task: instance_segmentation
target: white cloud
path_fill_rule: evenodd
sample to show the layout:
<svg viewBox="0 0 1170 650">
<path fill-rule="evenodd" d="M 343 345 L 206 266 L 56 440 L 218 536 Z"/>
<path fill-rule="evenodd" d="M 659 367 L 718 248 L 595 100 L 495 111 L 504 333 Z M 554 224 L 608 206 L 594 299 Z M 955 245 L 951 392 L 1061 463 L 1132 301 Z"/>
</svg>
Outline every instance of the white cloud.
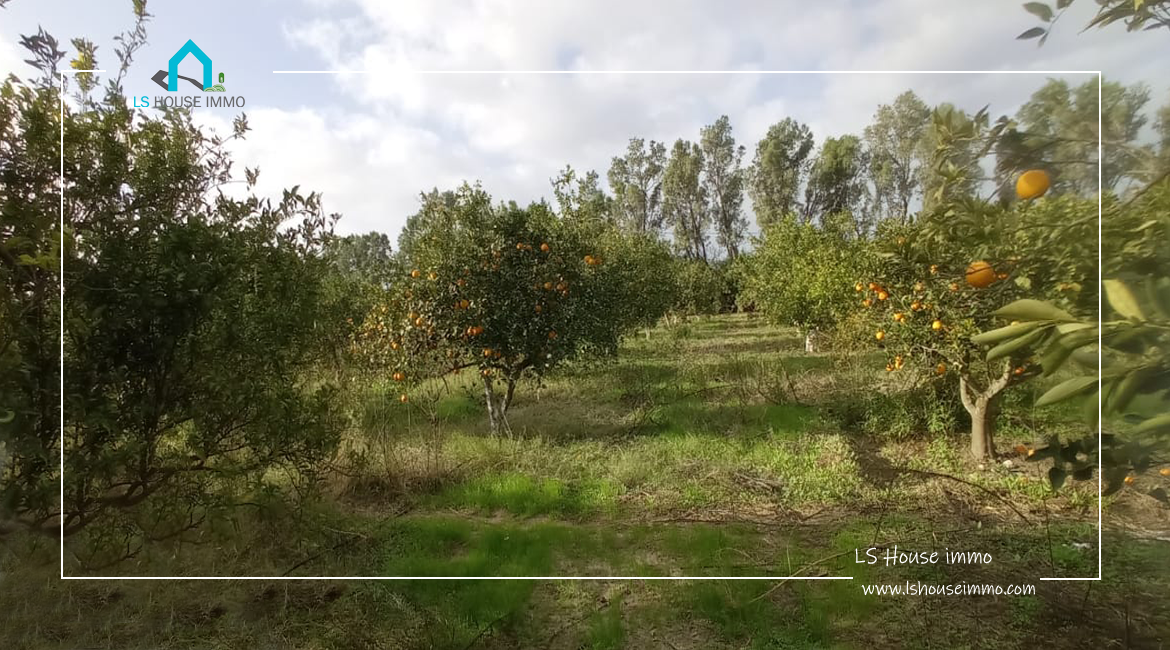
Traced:
<svg viewBox="0 0 1170 650">
<path fill-rule="evenodd" d="M 391 3 L 353 0 L 308 5 L 328 12 L 284 27 L 291 44 L 317 54 L 322 69 L 364 70 L 369 73 L 334 77 L 346 109 L 333 112 L 266 110 L 249 112 L 255 130 L 239 155 L 263 168 L 263 182 L 323 189 L 331 208 L 344 212 L 343 230 L 378 228 L 394 234 L 417 205 L 418 191 L 480 178 L 495 196 L 523 201 L 549 195 L 548 179 L 566 163 L 603 172 L 632 135 L 670 142 L 679 137 L 696 139 L 699 127 L 727 113 L 748 153 L 769 125 L 788 115 L 809 123 L 818 137 L 861 132 L 877 105 L 912 87 L 929 103 L 950 101 L 972 111 L 990 103 L 993 114 L 1010 112 L 1044 81 L 1041 75 L 850 75 L 767 78 L 761 75 L 420 75 L 409 70 L 642 69 L 690 70 L 750 69 L 1102 69 L 1124 81 L 1155 80 L 1164 34 L 1125 34 L 1121 28 L 1078 34 L 1094 7 L 1076 2 L 1043 49 L 1013 37 L 1036 22 L 1013 1 L 939 4 L 933 0 L 805 3 L 800 9 L 772 0 L 741 0 L 721 5 L 700 0 L 655 3 L 605 0 L 587 3 L 421 0 Z M 1165 86 L 1154 90 L 1160 102 Z"/>
</svg>

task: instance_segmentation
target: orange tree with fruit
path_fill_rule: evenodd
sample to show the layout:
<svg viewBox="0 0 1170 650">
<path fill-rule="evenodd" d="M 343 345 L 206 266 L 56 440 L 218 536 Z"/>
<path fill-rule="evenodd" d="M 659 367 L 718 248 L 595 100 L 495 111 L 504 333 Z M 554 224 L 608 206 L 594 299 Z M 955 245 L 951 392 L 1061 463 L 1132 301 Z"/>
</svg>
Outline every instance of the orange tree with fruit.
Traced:
<svg viewBox="0 0 1170 650">
<path fill-rule="evenodd" d="M 1153 497 L 1168 502 L 1166 479 L 1170 477 L 1170 371 L 1170 250 L 1165 244 L 1170 236 L 1170 182 L 1165 175 L 1123 201 L 1107 195 L 1102 210 L 1102 269 L 1104 300 L 1100 315 L 1094 305 L 1061 305 L 1051 300 L 1021 300 L 999 309 L 998 314 L 1019 322 L 980 335 L 977 339 L 994 346 L 1027 346 L 1038 350 L 1043 375 L 1061 372 L 1065 378 L 1051 386 L 1037 401 L 1038 406 L 1079 399 L 1083 404 L 1091 432 L 1072 440 L 1049 436 L 1045 444 L 1027 453 L 1030 461 L 1050 459 L 1049 480 L 1056 489 L 1068 479 L 1091 480 L 1099 464 L 1103 472 L 1104 494 L 1111 494 L 1125 485 L 1139 486 Z M 1096 215 L 1080 217 L 1095 226 Z M 1142 476 L 1156 469 L 1158 478 Z"/>
<path fill-rule="evenodd" d="M 1007 206 L 976 198 L 953 199 L 924 212 L 910 225 L 883 224 L 876 239 L 877 263 L 871 277 L 857 278 L 852 294 L 871 327 L 873 344 L 887 352 L 886 371 L 918 374 L 922 380 L 953 383 L 971 420 L 970 451 L 976 459 L 995 456 L 995 422 L 1004 391 L 1041 373 L 1040 364 L 1032 351 L 1040 336 L 1026 333 L 1027 325 L 1013 323 L 1014 315 L 995 310 L 1021 299 L 1041 297 L 1063 308 L 1083 308 L 1096 304 L 1096 202 L 1072 197 L 1044 197 L 1048 188 L 1047 175 L 1038 169 L 1019 176 L 1017 201 Z M 985 332 L 1007 326 L 1024 335 L 1002 343 Z"/>
<path fill-rule="evenodd" d="M 512 402 L 517 382 L 525 375 L 541 376 L 562 361 L 584 354 L 602 355 L 615 352 L 622 333 L 657 320 L 669 305 L 668 296 L 642 299 L 641 291 L 657 263 L 670 263 L 664 248 L 660 257 L 649 243 L 626 238 L 599 221 L 560 218 L 543 202 L 522 209 L 514 204 L 492 205 L 490 196 L 479 188 L 465 185 L 446 200 L 427 202 L 413 232 L 409 256 L 402 260 L 403 275 L 388 288 L 385 299 L 369 313 L 354 335 L 354 352 L 367 363 L 384 370 L 403 387 L 400 398 L 404 403 L 419 385 L 449 373 L 473 368 L 482 382 L 492 433 L 506 429 L 505 415 Z"/>
</svg>

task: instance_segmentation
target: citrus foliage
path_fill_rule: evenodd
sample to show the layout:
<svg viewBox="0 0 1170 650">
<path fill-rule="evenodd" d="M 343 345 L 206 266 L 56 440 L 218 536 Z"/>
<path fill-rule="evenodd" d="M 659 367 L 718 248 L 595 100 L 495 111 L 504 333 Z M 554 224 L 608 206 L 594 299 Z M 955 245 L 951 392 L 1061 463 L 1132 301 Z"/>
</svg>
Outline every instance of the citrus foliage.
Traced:
<svg viewBox="0 0 1170 650">
<path fill-rule="evenodd" d="M 214 189 L 230 176 L 223 139 L 204 134 L 184 112 L 166 112 L 158 119 L 142 119 L 116 90 L 105 100 L 64 112 L 64 152 L 60 152 L 59 90 L 7 81 L 0 93 L 0 125 L 12 164 L 4 170 L 2 274 L 4 281 L 0 377 L 5 399 L 0 441 L 5 455 L 0 493 L 0 529 L 22 528 L 69 536 L 85 531 L 72 554 L 90 566 L 129 554 L 143 540 L 177 536 L 230 507 L 246 489 L 276 490 L 302 478 L 335 447 L 341 423 L 329 382 L 305 383 L 306 376 L 327 356 L 338 329 L 320 315 L 336 310 L 325 281 L 331 272 L 321 253 L 333 220 L 321 211 L 318 195 L 288 191 L 280 202 L 215 196 Z M 65 278 L 58 279 L 58 176 L 60 154 L 64 159 Z M 64 396 L 59 394 L 57 318 L 64 320 Z M 58 501 L 58 453 L 64 456 L 64 504 Z M 59 281 L 66 287 L 64 313 L 57 310 Z M 233 137 L 243 137 L 248 125 L 240 118 Z M 64 431 L 59 427 L 58 399 L 64 401 Z"/>
<path fill-rule="evenodd" d="M 1164 181 L 1128 203 L 1108 200 L 1103 215 L 1104 294 L 1106 310 L 1097 321 L 1095 305 L 1073 304 L 1067 312 L 1055 300 L 1021 300 L 999 309 L 998 315 L 1020 321 L 1016 326 L 998 329 L 982 334 L 978 341 L 1001 346 L 1028 345 L 1041 351 L 1040 364 L 1046 376 L 1068 367 L 1080 367 L 1080 373 L 1054 386 L 1039 399 L 1039 406 L 1072 399 L 1083 399 L 1088 419 L 1096 430 L 1099 403 L 1107 431 L 1098 442 L 1096 433 L 1083 439 L 1065 442 L 1052 438 L 1029 457 L 1033 460 L 1051 458 L 1054 464 L 1049 477 L 1056 488 L 1069 477 L 1080 481 L 1092 478 L 1099 462 L 1103 468 L 1107 494 L 1111 493 L 1150 468 L 1170 444 L 1170 420 L 1167 390 L 1170 386 L 1170 360 L 1167 356 L 1170 327 L 1170 259 L 1164 244 L 1170 234 L 1170 184 Z M 1166 493 L 1158 488 L 1151 493 L 1165 501 Z M 1097 342 L 1102 342 L 1098 359 Z"/>
<path fill-rule="evenodd" d="M 563 361 L 582 354 L 603 355 L 615 353 L 621 334 L 655 322 L 671 304 L 669 275 L 671 258 L 664 246 L 646 237 L 619 234 L 613 227 L 591 219 L 561 219 L 544 204 L 494 206 L 484 190 L 464 185 L 450 201 L 427 203 L 404 268 L 411 269 L 393 282 L 384 299 L 365 319 L 354 336 L 354 351 L 375 368 L 386 368 L 393 379 L 404 382 L 403 401 L 407 401 L 412 385 L 471 366 L 483 377 L 493 431 L 497 431 L 510 402 L 516 382 L 525 374 L 539 376 Z M 497 399 L 493 383 L 499 379 L 507 387 L 503 397 Z"/>
<path fill-rule="evenodd" d="M 977 200 L 954 201 L 922 214 L 914 225 L 884 227 L 876 241 L 882 263 L 874 277 L 860 277 L 854 287 L 858 308 L 869 315 L 875 345 L 888 352 L 887 370 L 957 378 L 960 395 L 973 419 L 973 453 L 978 456 L 994 453 L 992 438 L 995 413 L 1001 391 L 1038 373 L 1031 346 L 1039 340 L 1032 334 L 986 353 L 977 334 L 1009 323 L 992 313 L 1000 306 L 1025 297 L 1043 296 L 1067 308 L 1095 306 L 1095 203 L 1069 196 L 1004 207 Z M 1050 228 L 1053 222 L 1065 222 L 1066 228 Z"/>
<path fill-rule="evenodd" d="M 720 309 L 724 283 L 719 271 L 702 260 L 679 259 L 674 264 L 674 303 L 671 311 L 682 316 L 719 313 Z"/>
<path fill-rule="evenodd" d="M 792 214 L 778 220 L 766 229 L 745 269 L 744 288 L 740 296 L 741 304 L 754 304 L 773 321 L 784 324 L 796 324 L 806 331 L 831 326 L 847 313 L 852 302 L 845 292 L 850 286 L 862 261 L 865 243 L 851 238 L 845 227 L 834 228 L 832 222 L 821 228 L 799 220 Z"/>
</svg>

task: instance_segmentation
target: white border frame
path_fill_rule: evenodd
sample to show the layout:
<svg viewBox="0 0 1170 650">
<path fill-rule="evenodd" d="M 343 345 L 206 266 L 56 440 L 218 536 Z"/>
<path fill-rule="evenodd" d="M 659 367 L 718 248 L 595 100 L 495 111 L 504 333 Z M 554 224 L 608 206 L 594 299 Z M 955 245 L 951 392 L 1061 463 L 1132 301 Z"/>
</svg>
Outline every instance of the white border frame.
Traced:
<svg viewBox="0 0 1170 650">
<path fill-rule="evenodd" d="M 64 145 L 66 138 L 64 87 L 66 75 L 106 70 L 59 70 L 61 77 L 61 151 L 61 198 L 60 243 L 61 265 L 60 344 L 61 364 L 59 369 L 61 433 L 60 468 L 61 512 L 61 580 L 579 580 L 583 581 L 622 580 L 853 580 L 853 576 L 772 575 L 752 576 L 733 575 L 723 576 L 698 575 L 694 576 L 588 576 L 584 575 L 520 576 L 485 575 L 467 576 L 441 575 L 428 576 L 342 575 L 310 576 L 276 575 L 272 576 L 170 575 L 123 576 L 114 575 L 84 576 L 66 575 L 66 543 L 64 509 L 66 498 L 66 463 L 64 433 L 66 425 L 66 398 L 64 392 L 64 353 L 66 349 L 66 326 L 64 322 L 66 264 L 64 218 L 66 214 L 66 168 Z M 1097 286 L 1101 287 L 1103 262 L 1101 241 L 1102 183 L 1103 150 L 1101 137 L 1102 70 L 273 70 L 273 75 L 352 75 L 385 74 L 440 76 L 465 75 L 1097 75 Z M 1101 371 L 1101 291 L 1097 293 L 1097 578 L 1040 578 L 1041 581 L 1100 581 L 1102 577 L 1102 542 Z"/>
</svg>

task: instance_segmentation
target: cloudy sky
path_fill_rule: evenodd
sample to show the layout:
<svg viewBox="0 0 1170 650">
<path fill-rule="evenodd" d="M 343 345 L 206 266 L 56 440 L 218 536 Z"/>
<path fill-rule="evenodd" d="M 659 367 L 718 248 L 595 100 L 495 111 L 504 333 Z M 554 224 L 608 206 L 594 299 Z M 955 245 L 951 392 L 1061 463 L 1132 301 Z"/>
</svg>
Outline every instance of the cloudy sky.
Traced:
<svg viewBox="0 0 1170 650">
<path fill-rule="evenodd" d="M 1151 84 L 1154 106 L 1170 101 L 1165 62 L 1170 59 L 1170 34 L 1163 30 L 1128 35 L 1122 27 L 1079 33 L 1097 6 L 1088 0 L 1076 0 L 1043 48 L 1013 38 L 1038 22 L 1013 0 L 871 0 L 799 2 L 784 0 L 694 0 L 554 2 L 547 0 L 253 0 L 151 1 L 149 41 L 126 77 L 126 93 L 154 97 L 164 93 L 149 79 L 190 38 L 212 58 L 215 73 L 224 72 L 227 94 L 244 96 L 252 132 L 235 150 L 238 166 L 260 166 L 260 193 L 272 194 L 295 184 L 324 192 L 327 210 L 343 213 L 339 232 L 379 230 L 396 236 L 422 190 L 453 187 L 463 180 L 480 180 L 497 199 L 531 200 L 550 195 L 549 179 L 566 164 L 603 173 L 631 136 L 661 140 L 696 139 L 700 127 L 728 114 L 738 141 L 751 150 L 770 124 L 789 116 L 809 124 L 818 138 L 862 131 L 877 106 L 910 87 L 931 104 L 948 101 L 972 111 L 989 104 L 993 115 L 1011 114 L 1045 78 L 1045 74 L 1009 74 L 1005 71 L 1103 70 L 1107 78 Z M 62 41 L 82 35 L 99 43 L 99 66 L 115 65 L 112 37 L 131 25 L 130 0 L 14 0 L 0 15 L 0 71 L 26 72 L 17 38 L 42 27 Z M 760 74 L 759 70 L 983 70 L 987 74 Z M 203 109 L 198 116 L 211 127 L 226 128 L 233 110 Z M 737 71 L 745 74 L 631 74 L 627 71 Z M 188 56 L 179 73 L 199 78 L 198 62 Z M 515 71 L 607 71 L 603 74 L 519 74 Z M 339 69 L 347 74 L 277 74 L 273 72 Z M 1068 74 L 1058 75 L 1077 83 L 1091 76 Z"/>
</svg>

